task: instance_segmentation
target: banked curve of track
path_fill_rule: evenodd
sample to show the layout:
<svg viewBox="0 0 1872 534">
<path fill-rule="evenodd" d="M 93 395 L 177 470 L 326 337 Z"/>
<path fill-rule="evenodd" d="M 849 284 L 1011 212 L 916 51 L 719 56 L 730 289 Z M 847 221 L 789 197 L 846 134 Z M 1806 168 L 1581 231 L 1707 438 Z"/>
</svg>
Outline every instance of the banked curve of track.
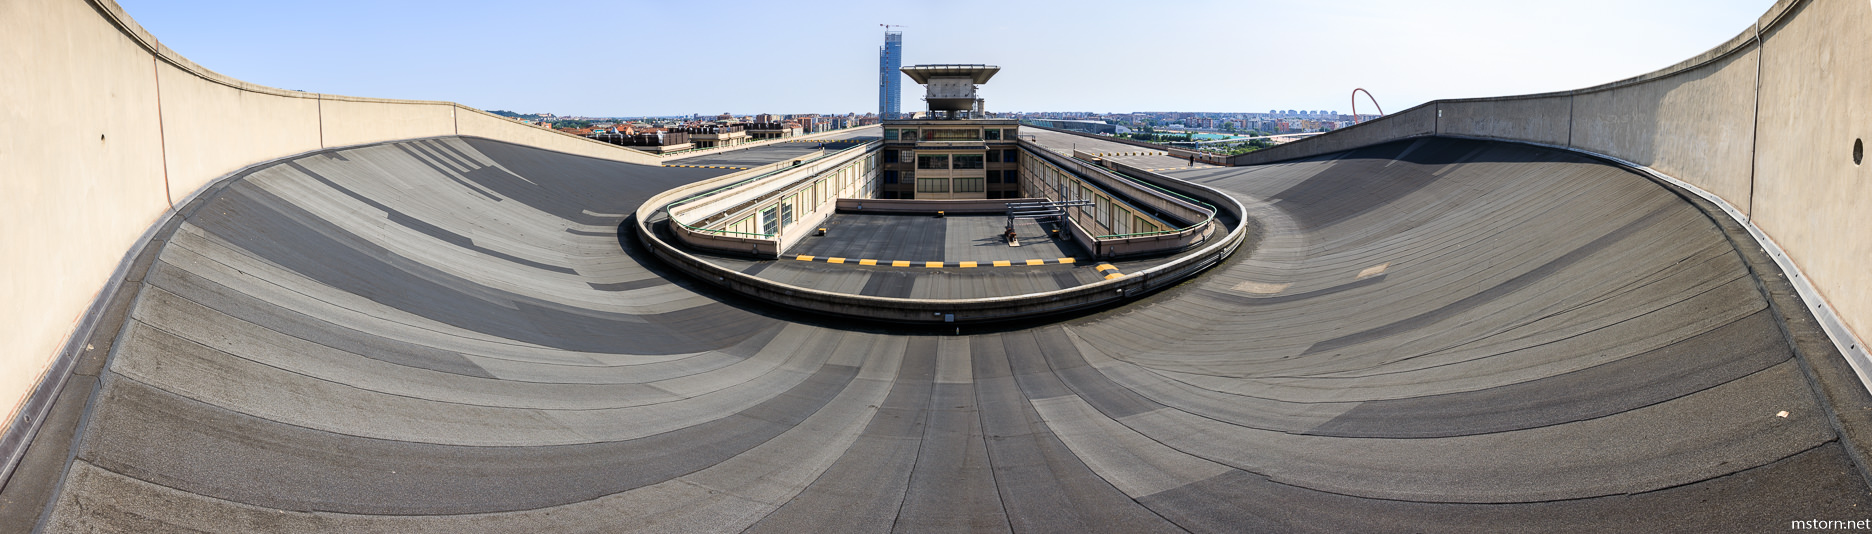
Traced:
<svg viewBox="0 0 1872 534">
<path fill-rule="evenodd" d="M 1277 165 L 1186 171 L 1176 176 L 1232 194 L 1262 226 L 1258 245 L 1193 281 L 1105 313 L 1030 328 L 962 336 L 913 335 L 788 320 L 787 311 L 717 299 L 659 265 L 620 225 L 649 196 L 722 171 L 625 165 L 473 138 L 444 137 L 329 151 L 258 168 L 191 208 L 145 275 L 45 524 L 48 530 L 647 531 L 1032 531 L 1759 530 L 1872 505 L 1747 268 L 1709 218 L 1659 186 L 1625 170 L 1544 148 L 1461 140 L 1421 139 Z"/>
</svg>

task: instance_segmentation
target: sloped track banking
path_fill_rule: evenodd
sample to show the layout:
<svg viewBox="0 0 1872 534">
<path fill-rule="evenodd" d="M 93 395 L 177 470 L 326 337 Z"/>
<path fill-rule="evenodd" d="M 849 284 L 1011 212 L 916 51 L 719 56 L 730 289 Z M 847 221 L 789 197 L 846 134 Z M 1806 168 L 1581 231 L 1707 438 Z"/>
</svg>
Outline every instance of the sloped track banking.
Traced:
<svg viewBox="0 0 1872 534">
<path fill-rule="evenodd" d="M 1179 174 L 1234 196 L 1262 226 L 1257 245 L 1192 281 L 1111 311 L 1052 324 L 959 336 L 906 335 L 788 320 L 786 311 L 713 298 L 648 258 L 623 212 L 711 171 L 628 165 L 474 138 L 442 137 L 320 152 L 264 166 L 230 180 L 159 237 L 106 360 L 80 365 L 98 383 L 93 398 L 68 393 L 54 413 L 84 414 L 70 456 L 38 450 L 6 490 L 7 507 L 40 490 L 45 531 L 670 531 L 944 530 L 1093 531 L 1762 531 L 1799 519 L 1856 517 L 1872 500 L 1748 265 L 1707 214 L 1630 171 L 1554 150 L 1495 142 L 1425 138 L 1280 164 Z"/>
</svg>

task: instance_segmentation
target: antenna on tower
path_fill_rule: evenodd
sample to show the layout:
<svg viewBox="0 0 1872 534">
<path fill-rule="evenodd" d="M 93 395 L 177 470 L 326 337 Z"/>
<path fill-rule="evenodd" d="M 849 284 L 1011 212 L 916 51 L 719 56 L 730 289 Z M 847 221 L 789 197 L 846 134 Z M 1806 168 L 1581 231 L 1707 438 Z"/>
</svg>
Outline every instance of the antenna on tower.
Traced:
<svg viewBox="0 0 1872 534">
<path fill-rule="evenodd" d="M 884 24 L 880 24 L 880 26 L 885 28 L 887 32 L 891 30 L 888 30 L 893 27 L 901 28 L 902 27 L 907 27 L 906 25 Z"/>
</svg>

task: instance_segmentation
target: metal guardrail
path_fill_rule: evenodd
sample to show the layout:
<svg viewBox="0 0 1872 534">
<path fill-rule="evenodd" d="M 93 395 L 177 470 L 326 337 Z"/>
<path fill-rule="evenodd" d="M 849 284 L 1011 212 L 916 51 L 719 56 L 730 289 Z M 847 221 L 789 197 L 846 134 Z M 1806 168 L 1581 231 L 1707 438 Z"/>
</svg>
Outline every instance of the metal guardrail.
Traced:
<svg viewBox="0 0 1872 534">
<path fill-rule="evenodd" d="M 1124 239 L 1164 235 L 1182 234 L 1214 222 L 1218 209 L 1213 205 L 1113 171 L 1105 167 L 1087 164 L 1108 176 L 1130 183 L 1142 185 L 1201 207 L 1207 213 L 1207 217 L 1202 220 L 1181 228 L 1148 232 L 1141 232 L 1121 234 L 1110 234 L 1095 236 L 1096 239 Z M 1072 172 L 1057 164 L 1028 147 L 1022 146 L 1023 151 L 1034 154 L 1044 164 L 1064 172 Z M 1111 196 L 1121 198 L 1121 196 L 1097 184 L 1091 184 Z"/>
<path fill-rule="evenodd" d="M 1114 172 L 1113 174 L 1133 183 L 1145 186 L 1155 190 L 1195 204 L 1204 208 L 1209 212 L 1209 216 L 1204 221 L 1193 224 L 1180 230 L 1129 234 L 1119 234 L 1111 236 L 1099 236 L 1117 238 L 1156 235 L 1166 233 L 1177 233 L 1206 224 L 1214 220 L 1218 210 L 1215 206 L 1203 201 L 1169 190 L 1157 185 L 1128 175 L 1122 172 Z M 1148 172 L 1140 169 L 1139 172 Z"/>
<path fill-rule="evenodd" d="M 687 252 L 660 238 L 648 222 L 650 213 L 675 202 L 668 200 L 682 194 L 673 190 L 649 199 L 636 210 L 636 232 L 653 254 L 673 268 L 694 276 L 696 280 L 795 311 L 814 312 L 871 321 L 946 325 L 1017 320 L 1061 314 L 1123 302 L 1178 283 L 1217 264 L 1242 247 L 1249 232 L 1245 225 L 1226 229 L 1222 239 L 1211 239 L 1199 250 L 1145 270 L 1076 287 L 1010 296 L 967 299 L 941 299 L 882 297 L 842 293 L 803 287 L 766 279 L 717 265 Z M 1187 184 L 1198 195 L 1212 195 L 1213 203 L 1229 206 L 1233 214 L 1246 221 L 1246 210 L 1235 200 L 1219 192 L 1197 184 Z"/>
<path fill-rule="evenodd" d="M 679 220 L 671 210 L 676 207 L 698 201 L 720 193 L 738 188 L 749 183 L 791 170 L 809 162 L 815 162 L 838 157 L 856 150 L 863 151 L 868 150 L 870 143 L 864 143 L 846 149 L 807 160 L 801 160 L 795 165 L 780 165 L 775 169 L 755 175 L 728 185 L 694 195 L 669 204 L 663 207 L 664 215 L 670 222 L 695 233 L 729 236 L 738 236 L 771 239 L 778 235 L 777 233 L 761 233 L 741 232 L 722 229 L 711 229 L 692 226 Z"/>
</svg>

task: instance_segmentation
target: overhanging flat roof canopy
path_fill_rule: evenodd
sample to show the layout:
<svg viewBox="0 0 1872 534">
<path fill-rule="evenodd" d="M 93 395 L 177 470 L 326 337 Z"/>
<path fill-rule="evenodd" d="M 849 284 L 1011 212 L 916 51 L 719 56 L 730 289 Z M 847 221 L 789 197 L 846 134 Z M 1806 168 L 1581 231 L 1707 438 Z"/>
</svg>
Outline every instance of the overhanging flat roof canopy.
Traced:
<svg viewBox="0 0 1872 534">
<path fill-rule="evenodd" d="M 931 77 L 971 77 L 974 84 L 984 84 L 998 72 L 999 66 L 976 64 L 933 64 L 931 65 L 917 65 L 902 67 L 901 71 L 912 78 L 917 83 L 926 85 Z"/>
</svg>

